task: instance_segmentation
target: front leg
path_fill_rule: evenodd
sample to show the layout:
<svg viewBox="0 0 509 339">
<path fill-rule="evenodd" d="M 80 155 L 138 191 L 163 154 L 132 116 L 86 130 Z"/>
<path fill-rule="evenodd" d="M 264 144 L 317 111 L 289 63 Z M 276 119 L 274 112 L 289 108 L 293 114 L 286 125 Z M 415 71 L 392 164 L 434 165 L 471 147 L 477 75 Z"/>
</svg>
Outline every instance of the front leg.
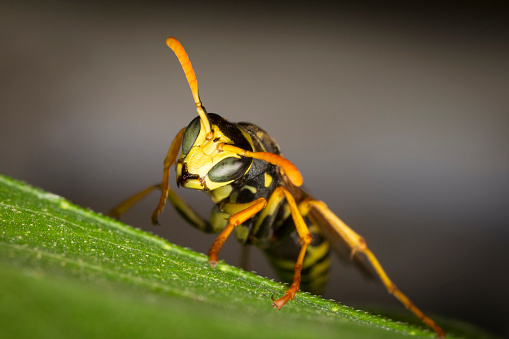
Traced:
<svg viewBox="0 0 509 339">
<path fill-rule="evenodd" d="M 154 211 L 152 217 L 152 223 L 157 226 L 158 222 L 158 215 L 163 211 L 170 189 L 169 184 L 170 168 L 175 162 L 177 158 L 182 141 L 186 128 L 182 128 L 176 136 L 171 145 L 169 149 L 166 157 L 164 161 L 163 177 L 163 181 L 161 185 L 161 194 L 160 199 L 158 205 Z"/>
<path fill-rule="evenodd" d="M 293 299 L 300 288 L 301 276 L 304 259 L 308 245 L 311 243 L 312 237 L 310 232 L 301 214 L 293 196 L 286 188 L 279 186 L 274 192 L 273 194 L 282 195 L 285 197 L 291 212 L 292 217 L 300 239 L 301 247 L 297 260 L 294 267 L 294 275 L 292 283 L 290 287 L 282 297 L 272 303 L 273 308 L 281 309 L 288 301 Z"/>
<path fill-rule="evenodd" d="M 181 216 L 192 226 L 204 232 L 209 233 L 214 232 L 213 226 L 199 215 L 179 196 L 172 190 L 168 188 L 167 198 Z M 135 204 L 144 198 L 153 191 L 157 189 L 161 189 L 162 184 L 156 184 L 158 185 L 153 185 L 141 191 L 130 197 L 111 210 L 108 214 L 111 217 L 118 219 Z"/>
<path fill-rule="evenodd" d="M 219 252 L 226 240 L 233 230 L 233 229 L 241 224 L 262 210 L 267 206 L 267 202 L 265 198 L 260 198 L 250 203 L 244 204 L 227 204 L 237 207 L 242 207 L 242 210 L 235 213 L 230 217 L 228 225 L 225 228 L 216 239 L 210 249 L 208 254 L 209 258 L 208 263 L 213 267 L 217 266 Z"/>
</svg>

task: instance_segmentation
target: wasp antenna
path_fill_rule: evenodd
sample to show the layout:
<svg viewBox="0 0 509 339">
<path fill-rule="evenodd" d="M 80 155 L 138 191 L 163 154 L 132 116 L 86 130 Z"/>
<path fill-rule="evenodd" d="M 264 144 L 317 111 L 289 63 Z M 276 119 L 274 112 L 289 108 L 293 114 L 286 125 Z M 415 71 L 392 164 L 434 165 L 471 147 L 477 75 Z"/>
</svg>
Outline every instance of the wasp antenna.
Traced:
<svg viewBox="0 0 509 339">
<path fill-rule="evenodd" d="M 202 104 L 199 96 L 196 76 L 193 68 L 189 58 L 184 48 L 180 42 L 176 38 L 170 37 L 166 39 L 166 44 L 170 47 L 177 57 L 185 73 L 188 82 L 191 89 L 198 113 L 205 127 L 205 131 L 208 139 L 212 139 L 212 134 L 210 125 L 205 109 Z"/>
</svg>

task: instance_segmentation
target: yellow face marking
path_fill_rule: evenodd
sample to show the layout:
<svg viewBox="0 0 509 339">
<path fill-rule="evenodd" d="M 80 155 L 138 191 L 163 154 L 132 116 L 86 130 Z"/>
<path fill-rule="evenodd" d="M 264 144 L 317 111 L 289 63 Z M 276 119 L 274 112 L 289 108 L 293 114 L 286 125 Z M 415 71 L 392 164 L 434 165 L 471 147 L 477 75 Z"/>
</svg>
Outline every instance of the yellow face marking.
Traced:
<svg viewBox="0 0 509 339">
<path fill-rule="evenodd" d="M 208 173 L 216 164 L 225 159 L 230 157 L 241 158 L 237 153 L 226 151 L 219 151 L 217 147 L 218 143 L 232 143 L 232 140 L 223 134 L 217 125 L 212 125 L 213 138 L 209 140 L 205 132 L 205 127 L 200 120 L 201 126 L 200 131 L 195 142 L 187 154 L 181 154 L 177 168 L 177 177 L 181 177 L 183 168 L 182 162 L 186 164 L 189 174 L 197 175 L 203 180 L 204 184 L 198 179 L 188 179 L 183 186 L 187 188 L 202 190 L 206 188 L 210 190 L 214 190 L 229 184 L 234 180 L 219 183 L 212 181 L 208 178 Z"/>
</svg>

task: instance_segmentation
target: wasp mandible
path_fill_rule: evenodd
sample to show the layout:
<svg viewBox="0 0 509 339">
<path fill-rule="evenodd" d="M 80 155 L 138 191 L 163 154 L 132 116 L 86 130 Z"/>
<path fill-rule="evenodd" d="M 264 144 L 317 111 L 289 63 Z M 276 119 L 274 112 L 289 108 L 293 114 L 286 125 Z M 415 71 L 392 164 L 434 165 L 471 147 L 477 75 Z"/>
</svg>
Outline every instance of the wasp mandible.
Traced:
<svg viewBox="0 0 509 339">
<path fill-rule="evenodd" d="M 158 217 L 168 200 L 191 225 L 205 232 L 220 233 L 208 251 L 209 263 L 215 267 L 222 246 L 233 231 L 241 245 L 254 245 L 264 251 L 281 279 L 292 284 L 284 295 L 271 303 L 274 308 L 281 309 L 301 289 L 319 294 L 327 281 L 330 263 L 330 245 L 347 247 L 350 260 L 366 273 L 377 276 L 391 294 L 441 337 L 445 334 L 436 323 L 413 304 L 411 300 L 394 285 L 362 237 L 340 220 L 323 202 L 316 200 L 300 188 L 303 182 L 300 172 L 291 162 L 282 156 L 278 144 L 266 131 L 251 123 L 231 123 L 215 113 L 208 113 L 200 100 L 196 76 L 188 56 L 179 41 L 174 38 L 167 38 L 166 43 L 176 55 L 184 71 L 192 92 L 198 114 L 185 128 L 181 129 L 173 141 L 165 158 L 162 184 L 152 186 L 129 198 L 109 213 L 117 218 L 138 201 L 157 188 L 161 190 L 160 200 L 152 216 L 152 224 L 158 224 Z M 215 204 L 209 221 L 205 220 L 192 210 L 169 186 L 170 167 L 175 164 L 177 185 L 207 192 Z"/>
</svg>

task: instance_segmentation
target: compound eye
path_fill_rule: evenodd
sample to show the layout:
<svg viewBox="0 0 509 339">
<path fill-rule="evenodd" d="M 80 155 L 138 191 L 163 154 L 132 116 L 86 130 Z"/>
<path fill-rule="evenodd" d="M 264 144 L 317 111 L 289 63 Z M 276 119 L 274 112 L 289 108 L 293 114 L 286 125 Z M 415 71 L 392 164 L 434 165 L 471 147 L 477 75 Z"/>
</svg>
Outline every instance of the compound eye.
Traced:
<svg viewBox="0 0 509 339">
<path fill-rule="evenodd" d="M 201 127 L 200 121 L 200 117 L 195 117 L 189 124 L 184 134 L 182 142 L 182 154 L 188 154 L 195 142 L 199 134 Z"/>
<path fill-rule="evenodd" d="M 209 179 L 215 182 L 225 182 L 238 179 L 243 176 L 251 165 L 252 159 L 243 157 L 241 158 L 229 157 L 224 159 L 215 165 L 208 173 Z"/>
</svg>

